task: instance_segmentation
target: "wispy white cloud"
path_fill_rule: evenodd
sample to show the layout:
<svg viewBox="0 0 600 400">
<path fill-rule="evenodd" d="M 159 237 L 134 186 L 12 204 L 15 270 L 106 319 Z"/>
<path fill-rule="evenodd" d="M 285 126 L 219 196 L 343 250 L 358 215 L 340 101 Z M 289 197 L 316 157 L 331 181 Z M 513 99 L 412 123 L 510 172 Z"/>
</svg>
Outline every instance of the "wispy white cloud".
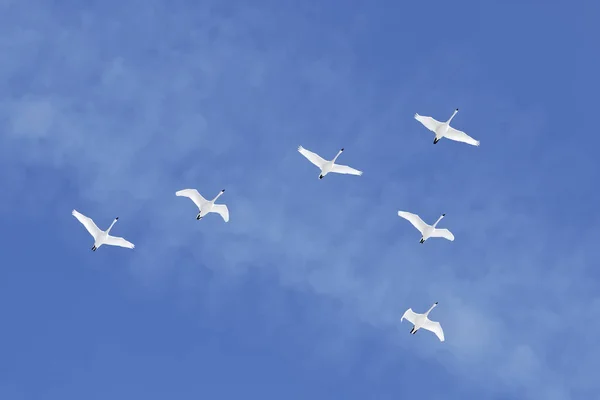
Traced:
<svg viewBox="0 0 600 400">
<path fill-rule="evenodd" d="M 579 320 L 600 315 L 600 301 L 585 283 L 585 240 L 564 255 L 552 250 L 559 240 L 541 212 L 525 206 L 538 190 L 535 174 L 522 170 L 530 160 L 547 118 L 534 104 L 524 111 L 511 104 L 512 99 L 476 86 L 459 91 L 450 76 L 477 74 L 477 58 L 464 49 L 452 49 L 467 57 L 468 62 L 436 49 L 427 58 L 414 60 L 417 67 L 387 104 L 382 104 L 357 66 L 359 58 L 343 35 L 326 26 L 318 26 L 320 42 L 309 52 L 302 36 L 313 28 L 306 18 L 289 11 L 241 7 L 213 11 L 210 5 L 184 11 L 155 0 L 133 17 L 124 11 L 110 19 L 108 10 L 74 11 L 60 19 L 51 5 L 34 2 L 36 11 L 27 17 L 26 5 L 13 4 L 7 18 L 16 18 L 21 24 L 4 24 L 0 50 L 11 61 L 0 70 L 1 78 L 9 86 L 0 108 L 4 163 L 23 168 L 34 165 L 66 173 L 78 190 L 69 207 L 80 206 L 89 214 L 110 220 L 118 209 L 124 229 L 136 244 L 130 272 L 151 288 L 173 278 L 179 288 L 194 287 L 194 266 L 200 264 L 229 279 L 242 279 L 246 274 L 275 273 L 281 286 L 337 301 L 340 309 L 330 313 L 343 324 L 366 323 L 381 331 L 393 354 L 408 351 L 411 357 L 434 360 L 465 383 L 494 381 L 482 391 L 524 390 L 527 398 L 569 399 L 599 388 L 586 370 L 594 365 L 595 350 L 587 348 L 573 371 L 564 367 L 593 340 L 567 320 L 575 312 Z M 433 148 L 428 135 L 411 117 L 417 111 L 443 119 L 456 104 L 462 107 L 455 124 L 483 142 L 479 149 L 444 142 Z M 344 161 L 365 171 L 364 177 L 336 177 L 319 182 L 316 170 L 295 152 L 299 143 L 324 155 L 346 146 Z M 208 197 L 226 187 L 222 200 L 230 206 L 231 222 L 194 220 L 193 206 L 173 194 L 182 187 L 195 187 Z M 435 300 L 441 303 L 434 316 L 445 328 L 448 341 L 440 345 L 426 335 L 403 340 L 410 327 L 398 323 L 404 308 L 425 309 Z M 435 242 L 420 246 L 414 228 L 395 217 L 399 208 L 415 211 L 430 221 L 447 211 L 445 223 L 457 236 L 455 243 Z M 315 345 L 321 357 L 339 358 L 349 353 L 358 333 L 341 327 L 337 337 Z M 43 210 L 32 208 L 31 220 L 48 211 L 60 192 L 46 193 Z M 23 181 L 10 181 L 16 193 L 29 193 L 24 201 L 40 200 Z M 12 88 L 10 81 L 28 79 L 22 90 Z M 567 335 L 579 344 L 558 344 L 557 338 Z M 214 288 L 203 298 L 218 298 L 220 290 Z M 504 152 L 513 159 L 501 162 L 495 154 Z M 443 87 L 432 76 L 449 78 Z M 36 67 L 22 74 L 21 65 Z M 430 61 L 444 59 L 441 68 Z"/>
</svg>

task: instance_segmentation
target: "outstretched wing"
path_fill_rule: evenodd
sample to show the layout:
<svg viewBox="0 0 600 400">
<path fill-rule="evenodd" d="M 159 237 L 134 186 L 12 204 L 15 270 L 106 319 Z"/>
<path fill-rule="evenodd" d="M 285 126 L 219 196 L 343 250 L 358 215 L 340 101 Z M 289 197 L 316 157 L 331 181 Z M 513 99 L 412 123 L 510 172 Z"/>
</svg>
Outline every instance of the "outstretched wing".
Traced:
<svg viewBox="0 0 600 400">
<path fill-rule="evenodd" d="M 479 146 L 480 142 L 474 139 L 468 135 L 464 132 L 458 130 L 451 127 L 449 127 L 448 131 L 444 134 L 444 138 L 445 137 L 452 140 L 469 144 L 475 146 Z"/>
<path fill-rule="evenodd" d="M 211 211 L 220 214 L 224 221 L 227 222 L 229 221 L 229 212 L 227 206 L 224 204 L 214 204 Z"/>
<path fill-rule="evenodd" d="M 420 122 L 428 129 L 433 132 L 436 132 L 437 128 L 442 125 L 442 123 L 428 116 L 422 116 L 417 113 L 413 117 Z"/>
<path fill-rule="evenodd" d="M 332 168 L 331 172 L 343 174 L 348 174 L 360 176 L 364 173 L 363 172 L 348 166 L 344 165 L 334 164 Z"/>
<path fill-rule="evenodd" d="M 88 217 L 87 217 L 75 210 L 73 210 L 72 215 L 76 217 L 79 221 L 86 229 L 94 239 L 98 236 L 98 234 L 102 232 L 96 225 L 92 219 Z"/>
<path fill-rule="evenodd" d="M 411 308 L 407 309 L 401 318 L 401 322 L 405 319 L 406 319 L 414 325 L 415 325 L 418 316 L 419 315 L 414 312 L 413 312 Z"/>
<path fill-rule="evenodd" d="M 454 241 L 454 235 L 447 229 L 436 229 L 438 228 L 434 229 L 430 236 L 431 237 L 439 237 L 444 238 L 450 241 Z"/>
<path fill-rule="evenodd" d="M 427 319 L 424 323 L 423 322 L 422 328 L 432 332 L 438 337 L 441 342 L 445 341 L 444 333 L 439 322 L 432 321 Z"/>
<path fill-rule="evenodd" d="M 196 189 L 185 189 L 175 192 L 176 196 L 188 197 L 189 198 L 194 202 L 199 209 L 201 209 L 202 205 L 208 202 L 205 198 L 202 197 Z"/>
<path fill-rule="evenodd" d="M 398 211 L 398 216 L 399 216 L 407 220 L 422 234 L 423 234 L 424 230 L 429 226 L 417 215 L 409 212 L 403 211 Z"/>
<path fill-rule="evenodd" d="M 116 246 L 133 249 L 136 246 L 130 242 L 121 237 L 117 237 L 108 235 L 104 243 L 104 244 L 109 245 Z"/>
<path fill-rule="evenodd" d="M 322 169 L 323 165 L 327 163 L 328 162 L 315 153 L 312 152 L 306 149 L 299 145 L 298 150 L 299 152 L 313 164 L 318 167 Z"/>
</svg>

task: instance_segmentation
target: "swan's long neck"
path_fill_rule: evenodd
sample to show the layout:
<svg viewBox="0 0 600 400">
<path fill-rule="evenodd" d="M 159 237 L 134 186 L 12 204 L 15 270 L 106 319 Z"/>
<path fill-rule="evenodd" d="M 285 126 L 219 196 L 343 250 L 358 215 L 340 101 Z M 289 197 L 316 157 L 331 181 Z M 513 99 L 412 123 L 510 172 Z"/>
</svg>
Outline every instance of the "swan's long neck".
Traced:
<svg viewBox="0 0 600 400">
<path fill-rule="evenodd" d="M 434 304 L 430 307 L 430 308 L 425 314 L 425 316 L 429 316 L 428 315 L 437 305 L 437 303 L 436 303 Z"/>
<path fill-rule="evenodd" d="M 212 201 L 213 204 L 223 193 L 223 191 L 220 191 L 222 192 L 218 192 L 220 193 L 216 195 L 216 196 Z"/>
<path fill-rule="evenodd" d="M 440 221 L 444 218 L 444 215 L 443 215 L 439 217 L 437 221 L 433 224 L 433 228 L 435 228 Z"/>
<path fill-rule="evenodd" d="M 336 159 L 342 154 L 343 150 L 340 150 L 337 154 L 332 161 L 332 163 L 335 163 Z"/>
<path fill-rule="evenodd" d="M 455 110 L 452 115 L 448 120 L 446 123 L 448 125 L 449 125 L 451 121 L 455 116 L 457 114 L 458 110 Z"/>
<path fill-rule="evenodd" d="M 111 224 L 107 230 L 106 229 L 106 234 L 108 234 L 117 221 L 119 219 L 115 219 Z"/>
</svg>

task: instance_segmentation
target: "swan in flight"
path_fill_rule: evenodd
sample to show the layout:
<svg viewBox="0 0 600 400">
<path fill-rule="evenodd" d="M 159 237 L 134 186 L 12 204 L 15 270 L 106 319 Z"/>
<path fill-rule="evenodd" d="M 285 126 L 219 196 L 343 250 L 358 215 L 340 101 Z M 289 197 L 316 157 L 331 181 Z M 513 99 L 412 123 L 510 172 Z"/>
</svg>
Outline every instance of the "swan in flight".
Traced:
<svg viewBox="0 0 600 400">
<path fill-rule="evenodd" d="M 444 333 L 441 326 L 439 322 L 432 321 L 428 319 L 429 313 L 437 306 L 438 302 L 435 302 L 429 310 L 425 314 L 420 314 L 413 312 L 411 308 L 405 311 L 401 319 L 401 323 L 405 318 L 414 325 L 409 333 L 414 334 L 421 328 L 429 331 L 434 333 L 438 337 L 441 342 L 445 341 Z"/>
<path fill-rule="evenodd" d="M 414 118 L 423 124 L 426 128 L 435 133 L 433 144 L 436 144 L 441 138 L 445 137 L 454 141 L 463 142 L 475 146 L 479 146 L 480 142 L 472 138 L 465 133 L 449 126 L 450 123 L 459 110 L 457 108 L 449 119 L 445 122 L 440 122 L 428 116 L 422 116 L 417 113 L 415 114 Z"/>
<path fill-rule="evenodd" d="M 176 196 L 181 196 L 190 198 L 195 204 L 199 208 L 199 212 L 196 219 L 199 220 L 211 212 L 218 213 L 222 217 L 225 222 L 229 222 L 229 212 L 227 206 L 224 204 L 215 204 L 215 202 L 225 191 L 225 189 L 221 190 L 214 199 L 209 201 L 199 194 L 199 192 L 195 189 L 184 189 L 176 192 Z"/>
<path fill-rule="evenodd" d="M 360 176 L 363 172 L 350 167 L 345 165 L 335 164 L 336 159 L 339 157 L 344 150 L 343 147 L 333 159 L 329 161 L 324 159 L 318 155 L 306 149 L 299 145 L 298 151 L 312 163 L 316 166 L 321 169 L 321 173 L 318 178 L 321 179 L 329 173 L 331 172 L 333 173 L 348 174 Z"/>
<path fill-rule="evenodd" d="M 398 216 L 399 216 L 407 220 L 421 233 L 422 237 L 419 243 L 424 243 L 428 238 L 433 237 L 441 237 L 454 242 L 454 235 L 447 229 L 437 229 L 436 227 L 439 222 L 446 216 L 443 213 L 433 225 L 429 225 L 424 222 L 418 215 L 408 212 L 404 211 L 398 211 Z"/>
<path fill-rule="evenodd" d="M 118 221 L 118 217 L 116 217 L 108 229 L 105 232 L 99 229 L 91 218 L 87 217 L 75 210 L 73 210 L 72 215 L 78 219 L 80 223 L 84 225 L 87 230 L 94 239 L 94 246 L 90 249 L 95 252 L 101 245 L 107 245 L 118 246 L 133 249 L 135 245 L 121 237 L 110 236 L 109 233 L 113 226 Z"/>
</svg>

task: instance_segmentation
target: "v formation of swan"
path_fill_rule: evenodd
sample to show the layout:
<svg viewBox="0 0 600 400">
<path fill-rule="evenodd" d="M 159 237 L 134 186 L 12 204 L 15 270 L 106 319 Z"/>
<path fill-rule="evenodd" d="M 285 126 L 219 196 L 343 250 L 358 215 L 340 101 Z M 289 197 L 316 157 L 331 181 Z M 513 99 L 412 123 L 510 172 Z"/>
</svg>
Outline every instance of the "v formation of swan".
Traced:
<svg viewBox="0 0 600 400">
<path fill-rule="evenodd" d="M 457 108 L 446 122 L 437 121 L 431 117 L 415 114 L 415 119 L 422 123 L 425 127 L 435 134 L 433 143 L 437 144 L 440 139 L 444 137 L 454 141 L 463 142 L 475 146 L 479 146 L 480 142 L 472 138 L 465 133 L 455 129 L 449 125 L 451 121 L 457 113 Z M 119 218 L 117 216 L 105 232 L 100 230 L 92 219 L 73 209 L 72 215 L 78 219 L 94 239 L 94 244 L 91 250 L 95 251 L 103 245 L 116 246 L 133 249 L 134 244 L 121 237 L 111 236 L 109 233 Z M 229 211 L 227 205 L 214 203 L 226 190 L 222 190 L 211 200 L 207 200 L 195 189 L 187 189 L 178 190 L 174 195 L 191 199 L 198 208 L 197 220 L 201 219 L 210 213 L 218 213 L 225 222 L 229 222 Z M 299 145 L 298 152 L 320 169 L 319 180 L 331 173 L 345 174 L 361 176 L 363 172 L 349 166 L 335 163 L 345 148 L 341 148 L 332 160 L 326 160 L 317 154 Z M 447 229 L 441 229 L 437 228 L 438 223 L 444 218 L 445 214 L 441 215 L 433 225 L 428 225 L 416 214 L 405 211 L 398 211 L 398 216 L 410 222 L 421 234 L 420 244 L 422 244 L 430 238 L 443 238 L 454 242 L 454 235 Z M 400 322 L 406 319 L 414 325 L 409 333 L 414 334 L 419 330 L 423 329 L 433 332 L 442 342 L 445 340 L 443 331 L 439 322 L 429 320 L 428 315 L 439 303 L 435 302 L 427 312 L 423 314 L 414 313 L 410 307 L 403 315 Z"/>
</svg>

